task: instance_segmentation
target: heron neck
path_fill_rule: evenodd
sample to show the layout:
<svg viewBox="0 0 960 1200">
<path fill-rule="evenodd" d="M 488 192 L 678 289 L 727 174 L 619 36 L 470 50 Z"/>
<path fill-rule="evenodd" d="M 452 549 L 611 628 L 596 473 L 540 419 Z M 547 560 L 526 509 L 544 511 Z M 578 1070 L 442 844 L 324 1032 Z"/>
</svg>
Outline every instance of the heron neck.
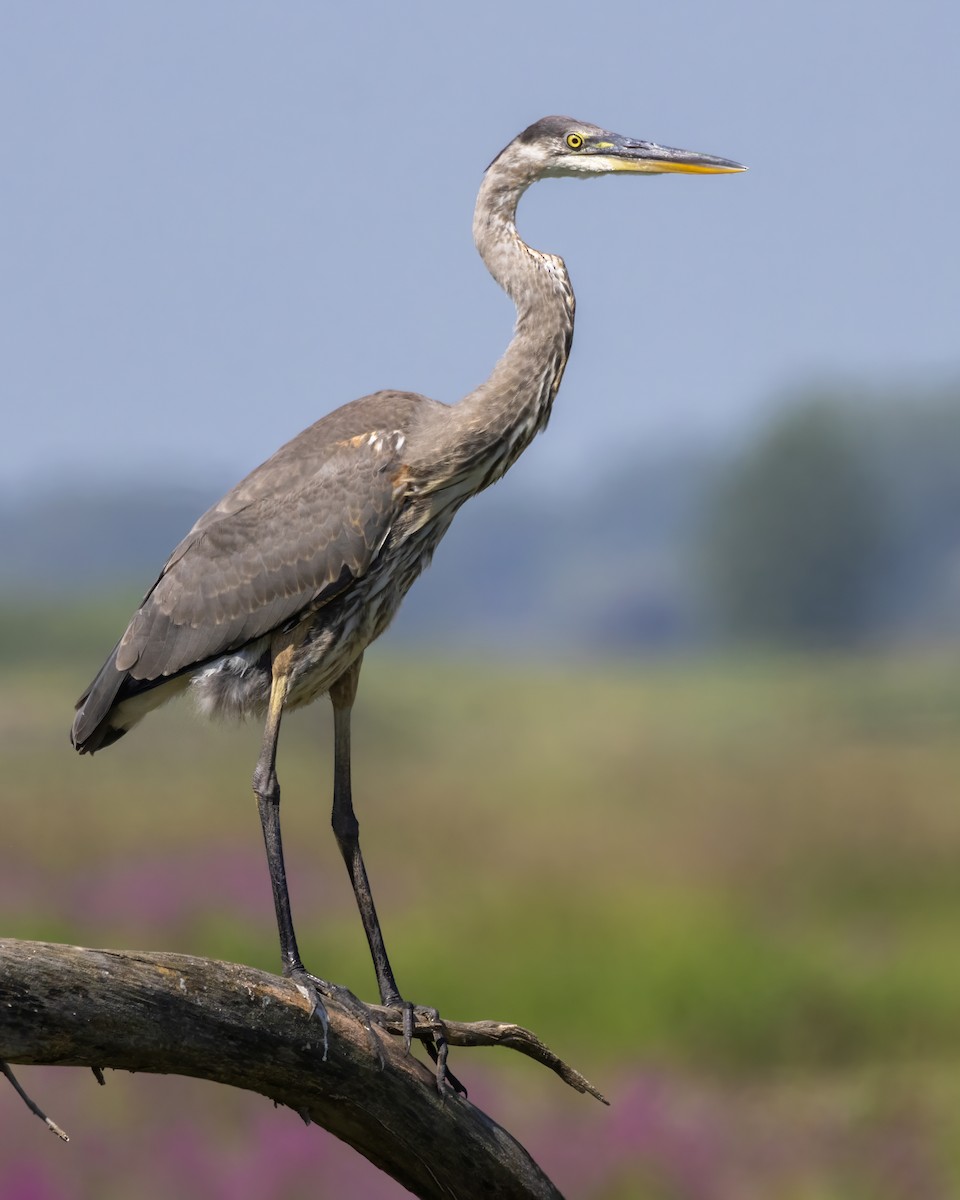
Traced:
<svg viewBox="0 0 960 1200">
<path fill-rule="evenodd" d="M 519 185 L 494 165 L 487 172 L 478 196 L 473 228 L 476 247 L 492 276 L 514 301 L 518 313 L 513 338 L 487 380 L 455 406 L 461 453 L 471 466 L 483 463 L 486 472 L 479 485 L 483 488 L 503 474 L 547 422 L 570 350 L 574 320 L 574 295 L 562 259 L 530 248 L 519 236 L 515 222 L 517 204 L 527 184 Z"/>
</svg>

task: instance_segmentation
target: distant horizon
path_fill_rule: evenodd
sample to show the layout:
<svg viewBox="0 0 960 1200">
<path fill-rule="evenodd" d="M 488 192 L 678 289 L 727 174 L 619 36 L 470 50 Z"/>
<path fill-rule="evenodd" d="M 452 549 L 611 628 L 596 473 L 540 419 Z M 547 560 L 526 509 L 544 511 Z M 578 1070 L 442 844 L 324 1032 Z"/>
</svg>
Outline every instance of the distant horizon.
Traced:
<svg viewBox="0 0 960 1200">
<path fill-rule="evenodd" d="M 633 456 L 650 459 L 700 453 L 733 457 L 748 448 L 751 442 L 786 412 L 817 397 L 881 406 L 952 403 L 960 404 L 960 362 L 956 368 L 922 377 L 873 379 L 870 375 L 814 374 L 773 394 L 740 424 L 729 424 L 725 429 L 677 427 L 633 444 L 625 444 L 604 462 L 604 475 L 628 465 Z M 44 465 L 43 471 L 9 475 L 10 462 L 5 462 L 0 473 L 0 503 L 19 503 L 38 496 L 51 497 L 60 493 L 106 495 L 143 487 L 145 480 L 156 480 L 157 490 L 174 489 L 198 493 L 216 492 L 215 500 L 279 448 L 281 440 L 264 446 L 259 457 L 244 464 L 226 454 L 213 464 L 191 456 L 189 449 L 176 461 L 164 461 L 145 455 L 137 461 L 96 469 L 94 465 L 66 460 Z M 551 439 L 551 428 L 536 439 L 520 464 L 495 486 L 499 489 L 509 487 L 520 495 L 541 495 L 555 488 L 565 492 L 576 486 L 588 490 L 602 480 L 586 470 L 573 478 L 557 470 L 559 457 L 565 453 L 571 457 L 565 466 L 581 466 L 591 451 L 552 447 L 542 454 L 544 439 Z"/>
<path fill-rule="evenodd" d="M 960 382 L 955 388 L 903 395 L 852 390 L 836 395 L 835 419 L 822 419 L 823 389 L 802 395 L 744 447 L 711 445 L 704 437 L 674 441 L 671 450 L 620 445 L 608 450 L 604 474 L 570 473 L 542 486 L 533 472 L 515 471 L 464 508 L 416 598 L 398 617 L 399 637 L 463 644 L 594 649 L 618 645 L 664 650 L 699 646 L 716 636 L 718 598 L 733 577 L 740 596 L 758 594 L 755 579 L 790 579 L 789 596 L 803 593 L 790 568 L 806 561 L 800 579 L 816 582 L 825 575 L 815 565 L 836 532 L 847 527 L 852 538 L 843 554 L 863 565 L 862 633 L 960 638 L 955 582 L 956 524 L 960 506 Z M 0 599 L 31 595 L 57 597 L 65 606 L 118 588 L 146 589 L 183 535 L 238 479 L 207 470 L 204 479 L 165 469 L 133 476 L 60 476 L 52 485 L 5 497 L 0 509 L 0 540 L 6 549 Z M 819 499 L 824 491 L 848 498 L 825 521 Z M 736 511 L 740 536 L 731 543 L 728 524 L 712 524 L 718 513 Z M 717 563 L 740 562 L 725 585 L 716 588 Z M 708 546 L 725 545 L 721 559 L 711 559 Z M 872 550 L 863 551 L 864 540 L 880 549 L 875 571 Z M 762 543 L 765 567 L 757 566 L 756 550 Z M 749 506 L 735 500 L 745 485 Z M 834 569 L 826 577 L 842 580 L 844 570 Z"/>
</svg>

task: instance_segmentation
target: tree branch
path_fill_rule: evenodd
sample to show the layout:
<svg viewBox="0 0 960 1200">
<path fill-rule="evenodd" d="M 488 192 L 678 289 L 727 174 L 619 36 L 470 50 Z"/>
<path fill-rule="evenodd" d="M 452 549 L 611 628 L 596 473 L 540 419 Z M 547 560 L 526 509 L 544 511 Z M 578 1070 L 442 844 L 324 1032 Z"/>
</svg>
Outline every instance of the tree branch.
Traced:
<svg viewBox="0 0 960 1200">
<path fill-rule="evenodd" d="M 502 1195 L 553 1199 L 561 1195 L 513 1137 L 449 1087 L 439 1094 L 433 1074 L 380 1029 L 399 1031 L 394 1013 L 371 1006 L 377 1022 L 367 1030 L 334 995 L 326 1004 L 330 1024 L 329 1053 L 324 1062 L 322 1023 L 310 1017 L 308 1002 L 291 982 L 246 966 L 165 953 L 124 952 L 0 939 L 0 1061 L 21 1064 L 55 1064 L 186 1075 L 256 1091 L 332 1132 L 418 1196 L 427 1200 Z M 533 1034 L 516 1025 L 494 1022 L 443 1022 L 450 1045 L 508 1045 L 552 1068 L 573 1087 L 603 1099 L 591 1085 L 549 1051 Z"/>
</svg>

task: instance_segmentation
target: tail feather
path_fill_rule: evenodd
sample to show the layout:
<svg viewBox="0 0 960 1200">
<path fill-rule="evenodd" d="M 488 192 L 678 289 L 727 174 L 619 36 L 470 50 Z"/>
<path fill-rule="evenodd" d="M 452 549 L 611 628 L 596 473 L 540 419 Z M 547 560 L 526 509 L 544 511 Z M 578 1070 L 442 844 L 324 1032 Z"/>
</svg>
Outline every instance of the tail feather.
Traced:
<svg viewBox="0 0 960 1200">
<path fill-rule="evenodd" d="M 128 673 L 116 669 L 116 658 L 118 643 L 90 685 L 76 703 L 76 713 L 70 735 L 72 745 L 81 753 L 91 753 L 115 741 L 127 730 L 111 726 L 110 715 L 128 678 Z"/>
<path fill-rule="evenodd" d="M 130 672 L 119 669 L 115 664 L 119 642 L 76 705 L 76 713 L 70 735 L 71 742 L 80 754 L 93 753 L 117 741 L 148 712 L 182 689 L 188 681 L 188 673 L 184 672 L 178 676 L 144 680 L 133 677 Z"/>
<path fill-rule="evenodd" d="M 153 679 L 139 679 L 116 665 L 118 643 L 90 685 L 77 702 L 76 713 L 70 735 L 71 742 L 80 754 L 93 753 L 117 741 L 149 712 L 184 690 L 189 683 L 194 668 L 190 667 L 174 674 Z"/>
</svg>

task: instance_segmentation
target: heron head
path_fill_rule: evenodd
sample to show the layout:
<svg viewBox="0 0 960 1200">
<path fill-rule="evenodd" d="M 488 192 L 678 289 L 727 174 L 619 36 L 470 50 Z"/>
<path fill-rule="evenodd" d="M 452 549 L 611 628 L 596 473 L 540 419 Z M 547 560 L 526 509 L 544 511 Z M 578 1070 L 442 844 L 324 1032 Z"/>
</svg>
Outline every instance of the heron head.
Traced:
<svg viewBox="0 0 960 1200">
<path fill-rule="evenodd" d="M 748 169 L 735 161 L 710 155 L 658 145 L 653 142 L 628 138 L 568 117 L 550 116 L 535 122 L 510 143 L 494 162 L 501 162 L 526 175 L 528 182 L 545 177 L 585 177 L 617 173 L 685 173 L 706 174 L 739 172 Z"/>
</svg>

